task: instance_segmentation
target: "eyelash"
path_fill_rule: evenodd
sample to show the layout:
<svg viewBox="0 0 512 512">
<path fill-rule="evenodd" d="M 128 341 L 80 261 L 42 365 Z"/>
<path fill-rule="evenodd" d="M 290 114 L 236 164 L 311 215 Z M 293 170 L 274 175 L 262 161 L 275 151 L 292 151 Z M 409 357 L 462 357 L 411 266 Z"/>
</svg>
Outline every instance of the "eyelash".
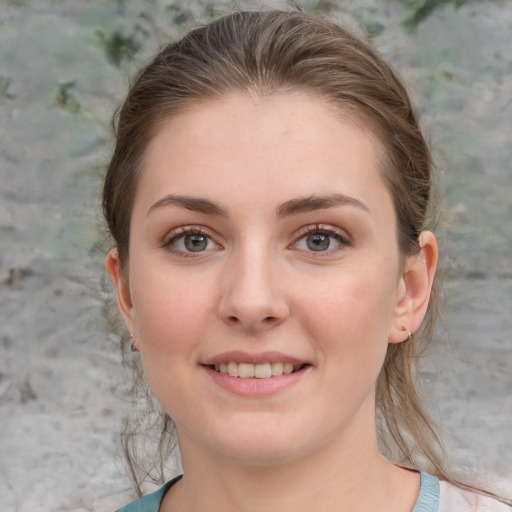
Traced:
<svg viewBox="0 0 512 512">
<path fill-rule="evenodd" d="M 170 237 L 165 239 L 162 247 L 172 253 L 184 257 L 196 257 L 207 251 L 198 251 L 197 254 L 191 251 L 190 252 L 179 250 L 174 247 L 174 244 L 188 235 L 194 235 L 203 236 L 219 247 L 213 240 L 211 236 L 205 232 L 203 226 L 182 226 L 171 232 Z"/>
<path fill-rule="evenodd" d="M 314 253 L 314 257 L 321 257 L 325 255 L 330 254 L 345 247 L 349 247 L 353 244 L 344 232 L 330 225 L 322 224 L 314 224 L 316 225 L 306 226 L 299 231 L 295 242 L 293 242 L 292 246 L 296 246 L 301 240 L 305 239 L 308 235 L 315 234 L 326 235 L 333 238 L 338 242 L 340 246 L 336 248 L 323 251 L 315 251 L 311 250 L 305 252 Z"/>
<path fill-rule="evenodd" d="M 313 250 L 299 249 L 305 252 L 314 254 L 315 257 L 321 257 L 330 254 L 344 247 L 348 247 L 353 244 L 348 237 L 341 231 L 329 225 L 319 224 L 302 227 L 297 234 L 295 241 L 291 245 L 292 248 L 308 236 L 314 234 L 325 235 L 334 239 L 339 243 L 339 247 L 332 249 L 328 248 L 325 250 L 315 251 Z M 172 232 L 170 238 L 167 238 L 161 246 L 170 252 L 183 257 L 196 257 L 207 251 L 197 251 L 197 255 L 192 251 L 179 250 L 174 247 L 174 244 L 188 235 L 194 235 L 203 236 L 219 247 L 213 240 L 211 236 L 205 232 L 203 226 L 182 226 Z"/>
</svg>

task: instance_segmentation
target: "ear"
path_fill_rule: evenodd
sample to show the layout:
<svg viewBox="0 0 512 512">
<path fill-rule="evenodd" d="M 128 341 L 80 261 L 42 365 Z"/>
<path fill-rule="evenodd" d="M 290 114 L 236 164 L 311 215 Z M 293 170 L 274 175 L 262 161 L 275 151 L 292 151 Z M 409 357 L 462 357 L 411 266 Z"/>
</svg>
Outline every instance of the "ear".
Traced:
<svg viewBox="0 0 512 512">
<path fill-rule="evenodd" d="M 119 310 L 129 331 L 133 333 L 135 329 L 134 316 L 134 310 L 130 292 L 129 285 L 122 270 L 117 248 L 112 248 L 107 255 L 105 263 L 106 269 L 114 286 Z"/>
<path fill-rule="evenodd" d="M 419 241 L 420 248 L 419 252 L 406 258 L 403 272 L 397 287 L 397 298 L 394 310 L 393 322 L 388 341 L 392 343 L 399 343 L 407 340 L 410 333 L 417 332 L 425 316 L 428 306 L 438 260 L 438 245 L 434 234 L 429 231 L 425 231 L 420 234 Z"/>
</svg>

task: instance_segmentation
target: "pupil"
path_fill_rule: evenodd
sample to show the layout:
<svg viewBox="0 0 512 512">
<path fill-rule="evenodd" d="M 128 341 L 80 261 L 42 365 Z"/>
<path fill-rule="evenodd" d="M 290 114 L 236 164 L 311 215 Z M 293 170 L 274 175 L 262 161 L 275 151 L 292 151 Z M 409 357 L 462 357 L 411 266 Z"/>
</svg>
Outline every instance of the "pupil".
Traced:
<svg viewBox="0 0 512 512">
<path fill-rule="evenodd" d="M 310 249 L 314 251 L 323 251 L 329 248 L 330 242 L 329 236 L 324 234 L 314 234 L 307 237 L 307 244 Z"/>
<path fill-rule="evenodd" d="M 207 238 L 202 235 L 187 235 L 184 240 L 187 250 L 193 252 L 197 252 L 205 250 L 207 245 Z"/>
</svg>

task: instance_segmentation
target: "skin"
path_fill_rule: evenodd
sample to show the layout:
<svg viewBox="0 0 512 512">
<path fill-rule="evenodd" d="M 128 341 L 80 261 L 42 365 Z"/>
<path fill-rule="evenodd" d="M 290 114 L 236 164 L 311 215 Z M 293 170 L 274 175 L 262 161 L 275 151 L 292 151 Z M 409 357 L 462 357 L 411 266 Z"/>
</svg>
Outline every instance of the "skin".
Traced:
<svg viewBox="0 0 512 512">
<path fill-rule="evenodd" d="M 411 511 L 419 491 L 419 474 L 390 464 L 378 453 L 375 425 L 375 384 L 389 343 L 400 343 L 419 327 L 425 314 L 437 260 L 437 245 L 432 232 L 421 233 L 419 254 L 402 259 L 397 243 L 396 222 L 392 199 L 377 169 L 377 143 L 367 130 L 336 114 L 321 100 L 302 94 L 265 97 L 236 95 L 197 105 L 165 123 L 148 147 L 131 219 L 129 260 L 122 269 L 115 249 L 107 255 L 106 267 L 115 286 L 120 311 L 137 344 L 150 385 L 163 408 L 176 422 L 185 476 L 165 497 L 161 510 L 307 510 L 338 511 L 380 510 Z M 233 350 L 247 358 L 292 358 L 306 365 L 290 383 L 271 393 L 259 381 L 254 389 L 245 389 L 238 378 L 232 390 L 219 385 L 215 373 L 205 365 Z M 204 250 L 190 253 L 189 227 L 200 235 Z M 322 236 L 329 247 L 319 252 L 310 233 Z M 313 205 L 311 197 L 328 199 Z"/>
</svg>

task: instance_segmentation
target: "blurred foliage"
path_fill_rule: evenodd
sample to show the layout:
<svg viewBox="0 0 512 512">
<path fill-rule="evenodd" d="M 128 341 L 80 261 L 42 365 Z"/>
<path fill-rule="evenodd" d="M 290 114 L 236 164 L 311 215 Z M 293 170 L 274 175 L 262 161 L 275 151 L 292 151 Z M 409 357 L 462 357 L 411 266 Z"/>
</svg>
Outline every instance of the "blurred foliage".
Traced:
<svg viewBox="0 0 512 512">
<path fill-rule="evenodd" d="M 371 37 L 375 37 L 381 34 L 385 30 L 385 25 L 381 22 L 382 18 L 382 13 L 380 8 L 376 6 L 355 6 L 352 13 L 355 17 L 366 29 L 368 33 Z"/>
<path fill-rule="evenodd" d="M 74 87 L 76 82 L 74 81 L 70 81 L 68 82 L 64 82 L 59 84 L 57 92 L 55 98 L 55 105 L 59 108 L 73 113 L 78 112 L 81 108 L 79 101 L 75 98 L 71 91 Z"/>
<path fill-rule="evenodd" d="M 120 28 L 115 28 L 110 34 L 106 34 L 103 30 L 99 29 L 96 32 L 103 50 L 108 61 L 119 68 L 124 60 L 133 60 L 134 56 L 140 51 L 143 45 L 142 40 L 146 38 L 147 34 L 145 30 L 137 23 L 131 32 L 127 34 Z"/>
<path fill-rule="evenodd" d="M 411 12 L 404 20 L 402 23 L 405 28 L 409 30 L 413 30 L 424 21 L 438 8 L 448 4 L 451 4 L 458 8 L 472 0 L 400 0 Z"/>
<path fill-rule="evenodd" d="M 0 73 L 0 100 L 1 102 L 1 98 L 14 99 L 17 97 L 9 90 L 12 82 L 12 80 L 8 77 Z"/>
<path fill-rule="evenodd" d="M 312 12 L 327 14 L 331 13 L 333 9 L 337 7 L 338 2 L 334 0 L 320 0 L 312 7 Z"/>
<path fill-rule="evenodd" d="M 211 1 L 213 2 L 207 2 L 202 6 L 203 10 L 203 16 L 207 19 L 213 19 L 218 17 L 229 12 L 229 9 L 223 8 L 219 5 L 219 2 Z"/>
<path fill-rule="evenodd" d="M 308 3 L 306 8 L 304 1 L 298 0 L 288 0 L 287 3 L 290 7 L 303 11 L 304 10 L 315 13 L 329 15 L 337 8 L 346 6 L 349 11 L 353 13 L 366 28 L 371 36 L 379 35 L 384 29 L 384 25 L 374 19 L 372 14 L 381 9 L 385 2 L 376 2 L 373 4 L 366 2 L 359 3 L 347 0 L 317 0 L 316 2 Z M 407 13 L 401 24 L 407 31 L 412 31 L 416 28 L 438 9 L 446 5 L 452 5 L 457 9 L 467 3 L 478 1 L 476 0 L 398 0 L 398 2 L 404 6 Z M 491 0 L 492 2 L 501 4 L 506 3 L 512 3 L 512 0 Z M 387 0 L 388 2 L 392 1 L 396 2 L 397 0 Z"/>
<path fill-rule="evenodd" d="M 182 6 L 177 3 L 172 4 L 167 6 L 166 9 L 171 22 L 178 26 L 186 25 L 192 22 L 194 18 L 194 16 L 191 10 Z"/>
<path fill-rule="evenodd" d="M 293 9 L 300 11 L 305 11 L 320 14 L 329 14 L 337 7 L 342 3 L 342 0 L 317 0 L 311 5 L 306 6 L 302 5 L 302 2 L 295 0 L 287 0 L 287 4 Z"/>
</svg>

